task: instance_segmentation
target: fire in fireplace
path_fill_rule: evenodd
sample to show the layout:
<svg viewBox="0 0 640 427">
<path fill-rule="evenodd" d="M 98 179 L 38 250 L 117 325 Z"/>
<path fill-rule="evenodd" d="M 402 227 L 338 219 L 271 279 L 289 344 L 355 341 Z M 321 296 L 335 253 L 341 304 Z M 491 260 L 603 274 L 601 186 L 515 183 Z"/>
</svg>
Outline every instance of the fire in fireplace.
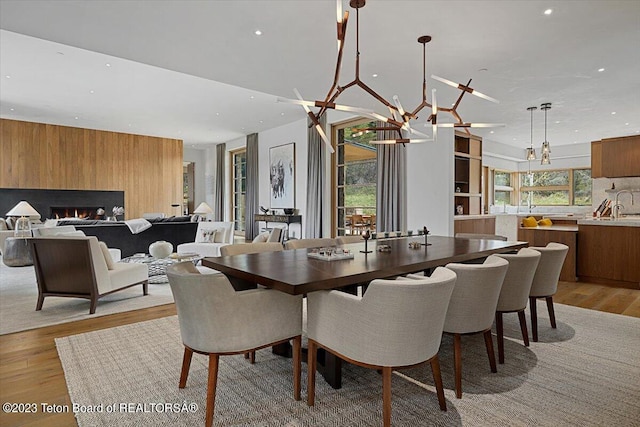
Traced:
<svg viewBox="0 0 640 427">
<path fill-rule="evenodd" d="M 55 207 L 51 206 L 50 209 L 50 218 L 57 219 L 72 218 L 92 220 L 97 220 L 104 219 L 104 207 L 96 206 L 98 207 Z M 101 213 L 99 215 L 99 209 Z"/>
</svg>

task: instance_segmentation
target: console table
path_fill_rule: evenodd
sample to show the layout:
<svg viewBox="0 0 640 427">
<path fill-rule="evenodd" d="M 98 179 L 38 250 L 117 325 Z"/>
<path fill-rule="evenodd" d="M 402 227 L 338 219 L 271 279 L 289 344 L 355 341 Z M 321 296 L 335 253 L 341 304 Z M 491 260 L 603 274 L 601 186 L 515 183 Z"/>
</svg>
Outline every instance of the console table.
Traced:
<svg viewBox="0 0 640 427">
<path fill-rule="evenodd" d="M 254 214 L 254 221 L 256 222 L 265 221 L 265 228 L 268 228 L 268 222 L 277 223 L 282 223 L 287 225 L 286 230 L 285 240 L 289 238 L 289 231 L 290 225 L 295 223 L 300 224 L 300 237 L 302 234 L 302 215 L 276 215 L 258 214 Z"/>
</svg>

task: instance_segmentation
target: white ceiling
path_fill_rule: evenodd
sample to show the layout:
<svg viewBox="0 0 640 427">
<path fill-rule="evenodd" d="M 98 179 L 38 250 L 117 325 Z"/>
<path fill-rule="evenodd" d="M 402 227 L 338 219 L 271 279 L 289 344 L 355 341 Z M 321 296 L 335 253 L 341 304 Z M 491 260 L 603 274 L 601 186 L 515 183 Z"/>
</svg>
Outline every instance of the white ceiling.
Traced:
<svg viewBox="0 0 640 427">
<path fill-rule="evenodd" d="M 305 112 L 298 106 L 274 102 L 277 96 L 293 98 L 292 88 L 297 87 L 306 99 L 323 99 L 332 81 L 336 59 L 335 0 L 257 1 L 38 1 L 0 0 L 0 116 L 7 118 L 177 138 L 193 145 L 223 142 L 301 119 Z M 472 78 L 472 87 L 502 101 L 497 105 L 466 94 L 459 111 L 464 121 L 505 123 L 503 128 L 473 130 L 487 139 L 523 148 L 530 144 L 530 117 L 525 108 L 547 102 L 554 104 L 548 112 L 548 138 L 552 145 L 579 143 L 640 132 L 640 1 L 398 1 L 371 0 L 360 12 L 361 78 L 387 99 L 398 94 L 406 109 L 413 109 L 420 101 L 422 78 L 422 51 L 416 37 L 429 34 L 434 38 L 427 46 L 427 72 L 463 83 Z M 351 11 L 340 83 L 347 84 L 354 76 L 355 11 L 343 0 L 344 9 Z M 386 111 L 354 87 L 338 98 L 341 103 Z M 453 103 L 459 91 L 429 78 L 427 87 L 437 89 L 439 106 Z M 534 145 L 538 148 L 543 139 L 544 115 L 539 109 L 534 116 Z M 444 114 L 438 121 L 453 121 Z M 542 13 L 548 8 L 554 9 L 550 16 Z"/>
</svg>

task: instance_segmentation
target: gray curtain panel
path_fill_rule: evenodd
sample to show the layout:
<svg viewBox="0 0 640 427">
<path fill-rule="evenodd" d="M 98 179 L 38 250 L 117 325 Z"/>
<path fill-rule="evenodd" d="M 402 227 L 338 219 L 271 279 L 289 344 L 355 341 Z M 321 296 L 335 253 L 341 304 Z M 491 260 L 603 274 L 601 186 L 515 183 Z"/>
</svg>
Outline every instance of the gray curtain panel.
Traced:
<svg viewBox="0 0 640 427">
<path fill-rule="evenodd" d="M 216 171 L 215 180 L 214 205 L 214 221 L 224 221 L 224 196 L 225 174 L 225 165 L 226 143 L 216 144 Z"/>
<path fill-rule="evenodd" d="M 258 212 L 259 197 L 258 152 L 258 133 L 247 135 L 246 152 L 246 187 L 245 210 L 245 240 L 252 241 L 259 233 L 259 229 L 258 225 L 254 220 L 254 214 Z"/>
<path fill-rule="evenodd" d="M 406 147 L 401 144 L 380 144 L 377 149 L 377 201 L 376 214 L 377 230 L 382 232 L 387 231 L 401 231 L 405 229 L 406 223 Z M 397 132 L 389 131 L 377 131 L 377 140 L 398 138 Z M 378 128 L 386 125 L 381 122 L 377 122 Z"/>
<path fill-rule="evenodd" d="M 305 238 L 318 238 L 322 237 L 323 223 L 323 189 L 325 178 L 325 171 L 326 147 L 314 126 L 308 129 L 308 156 L 307 179 L 307 193 L 305 227 Z M 326 126 L 326 115 L 323 115 L 320 120 L 320 124 L 324 129 Z M 310 126 L 310 119 L 308 123 Z"/>
</svg>

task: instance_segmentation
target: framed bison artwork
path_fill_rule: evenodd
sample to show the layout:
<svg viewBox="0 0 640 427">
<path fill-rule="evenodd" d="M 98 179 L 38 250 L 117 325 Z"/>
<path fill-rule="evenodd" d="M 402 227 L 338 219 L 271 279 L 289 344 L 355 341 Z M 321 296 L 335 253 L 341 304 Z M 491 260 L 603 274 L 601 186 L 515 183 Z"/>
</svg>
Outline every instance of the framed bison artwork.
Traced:
<svg viewBox="0 0 640 427">
<path fill-rule="evenodd" d="M 278 146 L 271 147 L 269 154 L 270 176 L 270 207 L 273 209 L 290 209 L 295 208 L 295 142 Z"/>
</svg>

